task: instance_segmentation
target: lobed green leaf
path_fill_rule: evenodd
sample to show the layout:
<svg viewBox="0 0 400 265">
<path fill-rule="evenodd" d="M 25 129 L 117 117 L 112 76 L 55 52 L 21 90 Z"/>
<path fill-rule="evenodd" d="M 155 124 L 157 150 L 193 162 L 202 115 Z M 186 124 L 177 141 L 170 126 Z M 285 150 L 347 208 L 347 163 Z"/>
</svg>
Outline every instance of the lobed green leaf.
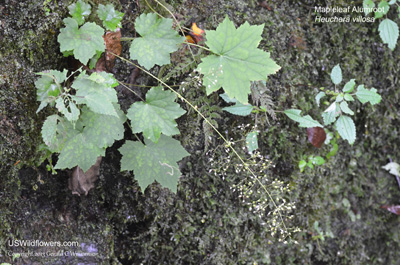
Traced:
<svg viewBox="0 0 400 265">
<path fill-rule="evenodd" d="M 58 161 L 54 168 L 57 169 L 74 168 L 72 167 L 78 166 L 85 172 L 93 165 L 95 164 L 98 156 L 105 156 L 105 149 L 99 147 L 91 141 L 90 136 L 80 133 L 70 139 L 66 142 L 64 147 L 61 151 L 59 156 Z"/>
<path fill-rule="evenodd" d="M 79 60 L 82 64 L 86 65 L 90 58 L 92 58 L 96 53 L 98 51 L 105 52 L 105 46 L 103 37 L 104 31 L 103 29 L 94 23 L 89 22 L 84 24 L 82 27 L 78 28 L 78 22 L 74 19 L 70 18 L 66 18 L 63 20 L 67 27 L 61 29 L 58 37 L 58 41 L 60 44 L 60 51 L 62 52 L 71 51 L 72 49 L 75 58 Z"/>
<path fill-rule="evenodd" d="M 118 104 L 114 104 L 115 108 L 117 112 L 118 116 L 105 115 L 93 112 L 86 108 L 82 109 L 81 122 L 83 127 L 84 125 L 83 133 L 93 144 L 100 148 L 106 148 L 112 145 L 116 140 L 120 140 L 123 138 L 125 129 L 123 124 L 126 120 L 125 114 L 121 111 Z"/>
<path fill-rule="evenodd" d="M 202 63 L 198 66 L 197 70 L 204 75 L 203 82 L 208 95 L 222 87 L 231 99 L 235 98 L 245 105 L 248 101 L 248 94 L 250 94 L 250 86 L 252 81 L 266 80 L 268 75 L 276 73 L 280 68 L 270 57 L 269 53 L 257 48 L 262 38 L 263 25 L 255 26 L 250 26 L 247 22 L 236 29 L 232 21 L 226 16 L 224 21 L 218 25 L 217 30 L 206 31 L 207 39 L 206 44 L 214 54 L 208 56 L 202 59 Z"/>
<path fill-rule="evenodd" d="M 105 115 L 96 113 L 91 111 L 86 107 L 82 107 L 82 114 L 77 122 L 74 129 L 71 123 L 67 121 L 63 121 L 61 117 L 51 117 L 42 130 L 42 136 L 46 144 L 50 147 L 52 151 L 60 153 L 59 160 L 55 168 L 57 169 L 71 168 L 78 165 L 85 172 L 95 163 L 98 156 L 103 156 L 107 147 L 112 145 L 115 140 L 119 140 L 123 138 L 124 130 L 123 124 L 127 118 L 119 108 L 119 104 L 115 104 L 118 116 Z M 55 132 L 53 128 L 57 125 Z M 53 138 L 56 133 L 56 139 Z M 57 120 L 61 121 L 57 124 Z"/>
<path fill-rule="evenodd" d="M 71 87 L 77 90 L 74 100 L 79 104 L 86 104 L 90 109 L 92 111 L 100 114 L 111 115 L 118 117 L 116 110 L 113 104 L 118 102 L 117 94 L 114 88 L 112 87 L 116 85 L 116 81 L 112 74 L 102 72 L 98 73 L 93 73 L 89 76 L 85 73 L 80 74 L 76 79 Z"/>
<path fill-rule="evenodd" d="M 135 21 L 135 30 L 142 36 L 133 40 L 130 47 L 130 58 L 133 60 L 137 59 L 141 65 L 148 69 L 152 68 L 156 64 L 161 66 L 166 64 L 170 64 L 170 53 L 177 51 L 179 46 L 178 45 L 184 42 L 184 37 L 180 36 L 177 32 L 172 29 L 172 19 L 160 18 L 154 13 L 140 15 Z"/>
<path fill-rule="evenodd" d="M 74 128 L 73 124 L 64 118 L 57 115 L 52 115 L 47 118 L 42 127 L 41 133 L 43 140 L 51 152 L 60 152 L 63 148 L 65 143 L 70 139 L 71 139 L 80 132 Z"/>
<path fill-rule="evenodd" d="M 63 117 L 59 117 L 59 121 L 57 124 L 57 148 L 52 152 L 61 152 L 66 142 L 71 139 L 76 135 L 80 133 L 80 132 L 75 124 L 75 127 L 74 124 Z"/>
<path fill-rule="evenodd" d="M 143 192 L 147 186 L 156 181 L 165 187 L 176 193 L 178 181 L 181 173 L 176 162 L 189 155 L 176 139 L 162 135 L 156 145 L 154 142 L 145 140 L 145 146 L 140 142 L 127 141 L 118 151 L 122 154 L 121 165 L 121 171 L 128 170 L 133 170 L 137 181 Z"/>
<path fill-rule="evenodd" d="M 70 15 L 76 20 L 79 25 L 81 25 L 84 23 L 85 19 L 86 16 L 90 15 L 91 11 L 91 6 L 83 1 L 81 0 L 79 0 L 75 3 L 71 4 L 68 8 Z"/>
<path fill-rule="evenodd" d="M 114 31 L 118 28 L 121 28 L 121 21 L 124 15 L 125 14 L 116 10 L 115 10 L 114 6 L 110 4 L 108 4 L 105 6 L 101 4 L 100 3 L 98 8 L 97 13 L 99 17 L 103 22 L 104 27 L 108 30 L 113 31 Z"/>
<path fill-rule="evenodd" d="M 186 111 L 180 108 L 179 104 L 175 103 L 176 96 L 172 92 L 163 90 L 162 87 L 153 87 L 146 93 L 146 102 L 135 102 L 128 110 L 127 116 L 132 122 L 132 129 L 133 133 L 143 132 L 144 136 L 156 143 L 162 133 L 169 136 L 179 134 L 175 120 L 184 114 Z"/>
</svg>

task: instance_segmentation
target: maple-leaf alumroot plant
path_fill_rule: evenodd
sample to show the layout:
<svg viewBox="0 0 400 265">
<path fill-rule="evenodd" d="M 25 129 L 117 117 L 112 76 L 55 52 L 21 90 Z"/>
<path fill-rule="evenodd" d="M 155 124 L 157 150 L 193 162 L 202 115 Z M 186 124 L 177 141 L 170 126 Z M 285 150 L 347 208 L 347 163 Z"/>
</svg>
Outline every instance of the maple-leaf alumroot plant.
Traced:
<svg viewBox="0 0 400 265">
<path fill-rule="evenodd" d="M 128 117 L 132 122 L 132 129 L 134 133 L 144 132 L 142 134 L 153 142 L 145 141 L 146 145 L 129 141 L 121 148 L 123 152 L 131 143 L 135 148 L 128 151 L 121 163 L 121 170 L 135 170 L 135 175 L 143 191 L 154 180 L 175 192 L 180 174 L 176 163 L 188 154 L 178 141 L 169 137 L 180 133 L 174 120 L 186 112 L 174 101 L 176 97 L 171 91 L 165 91 L 160 87 L 149 89 L 146 102 L 137 102 L 133 104 L 127 115 L 121 111 L 118 101 L 117 94 L 114 88 L 118 83 L 111 73 L 101 72 L 88 73 L 80 69 L 69 75 L 66 70 L 62 72 L 54 70 L 37 73 L 42 76 L 35 82 L 37 89 L 37 98 L 41 103 L 37 111 L 38 112 L 48 105 L 55 106 L 59 113 L 51 115 L 45 120 L 42 129 L 42 137 L 50 153 L 59 153 L 58 161 L 54 168 L 59 169 L 72 168 L 78 166 L 86 173 L 96 162 L 98 157 L 104 156 L 106 148 L 111 146 L 114 142 L 123 138 L 125 129 L 124 124 Z M 85 22 L 85 17 L 91 13 L 91 6 L 81 1 L 69 6 L 70 13 L 72 17 L 64 19 L 66 27 L 61 29 L 58 38 L 60 49 L 65 55 L 72 55 L 84 65 L 90 61 L 90 66 L 95 66 L 100 54 L 105 51 L 104 29 L 94 23 Z M 98 14 L 107 30 L 115 30 L 120 27 L 123 14 L 115 10 L 112 5 L 99 5 Z M 178 49 L 177 45 L 184 40 L 173 30 L 171 20 L 162 23 L 167 35 L 176 35 L 174 50 L 169 49 L 168 53 Z M 140 28 L 152 28 L 152 22 L 144 20 L 136 25 Z M 71 85 L 67 81 L 78 72 Z M 131 154 L 135 159 L 126 161 Z M 148 151 L 158 148 L 157 153 Z"/>
<path fill-rule="evenodd" d="M 122 140 L 124 135 L 124 124 L 128 119 L 133 133 L 142 133 L 145 139 L 144 143 L 127 140 L 119 150 L 122 155 L 121 170 L 133 170 L 137 181 L 143 190 L 155 180 L 176 193 L 180 173 L 176 162 L 189 155 L 173 136 L 179 134 L 175 120 L 186 112 L 175 102 L 177 94 L 182 100 L 186 100 L 169 86 L 159 79 L 160 84 L 172 91 L 164 90 L 162 86 L 153 87 L 147 92 L 145 101 L 133 103 L 126 114 L 121 111 L 115 89 L 118 83 L 111 73 L 101 72 L 88 73 L 80 69 L 69 75 L 66 70 L 62 71 L 51 70 L 38 73 L 41 77 L 35 82 L 37 89 L 37 98 L 40 103 L 37 113 L 48 105 L 57 107 L 58 113 L 48 116 L 42 127 L 42 137 L 50 153 L 60 153 L 54 169 L 64 169 L 78 166 L 85 172 L 96 163 L 98 157 L 105 155 L 106 148 L 111 146 L 115 141 Z M 208 95 L 222 88 L 230 99 L 247 106 L 251 81 L 266 80 L 267 76 L 277 71 L 281 68 L 270 58 L 270 54 L 257 48 L 261 39 L 263 25 L 251 26 L 246 22 L 237 29 L 227 16 L 216 30 L 206 30 L 208 47 L 199 47 L 211 52 L 208 56 L 204 57 L 197 69 L 203 76 L 204 85 Z M 162 18 L 154 13 L 140 15 L 135 21 L 135 27 L 140 37 L 133 39 L 129 49 L 130 59 L 137 60 L 144 72 L 154 77 L 148 70 L 156 65 L 165 65 L 170 63 L 170 54 L 178 50 L 185 42 L 185 37 L 179 35 L 173 28 L 172 19 Z M 85 18 L 91 14 L 91 6 L 81 0 L 69 7 L 71 17 L 64 19 L 65 27 L 61 29 L 58 38 L 60 49 L 66 56 L 72 55 L 85 66 L 90 60 L 90 65 L 94 67 L 96 61 L 105 50 L 103 37 L 104 29 L 92 22 L 85 22 Z M 113 30 L 119 27 L 123 14 L 115 10 L 112 5 L 99 5 L 97 13 L 106 29 Z M 248 140 L 252 142 L 253 150 L 257 148 L 257 134 L 252 134 Z M 69 78 L 77 74 L 70 86 Z M 221 134 L 217 131 L 226 143 L 230 143 Z"/>
</svg>

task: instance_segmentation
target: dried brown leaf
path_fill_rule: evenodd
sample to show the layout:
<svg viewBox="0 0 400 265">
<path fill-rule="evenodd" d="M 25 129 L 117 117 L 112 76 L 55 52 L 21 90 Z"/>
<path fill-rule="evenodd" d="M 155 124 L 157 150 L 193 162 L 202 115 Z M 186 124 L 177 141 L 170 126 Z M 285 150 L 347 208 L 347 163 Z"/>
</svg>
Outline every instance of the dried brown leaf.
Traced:
<svg viewBox="0 0 400 265">
<path fill-rule="evenodd" d="M 114 66 L 114 62 L 116 56 L 111 53 L 113 53 L 120 56 L 122 48 L 120 38 L 121 40 L 121 32 L 119 28 L 117 28 L 115 32 L 108 31 L 103 37 L 105 43 L 106 49 L 106 50 L 103 56 L 99 58 L 99 59 L 96 64 L 95 68 L 97 72 L 105 71 L 110 72 Z"/>
<path fill-rule="evenodd" d="M 380 207 L 384 209 L 385 209 L 397 215 L 400 215 L 400 205 L 384 205 Z"/>
<path fill-rule="evenodd" d="M 69 189 L 73 192 L 71 193 L 79 196 L 82 194 L 87 195 L 90 189 L 94 188 L 94 184 L 96 180 L 97 180 L 100 173 L 100 164 L 102 159 L 101 155 L 100 157 L 98 157 L 95 164 L 89 168 L 89 169 L 85 174 L 83 171 L 79 166 L 75 167 L 72 172 L 68 181 L 68 185 Z"/>
</svg>

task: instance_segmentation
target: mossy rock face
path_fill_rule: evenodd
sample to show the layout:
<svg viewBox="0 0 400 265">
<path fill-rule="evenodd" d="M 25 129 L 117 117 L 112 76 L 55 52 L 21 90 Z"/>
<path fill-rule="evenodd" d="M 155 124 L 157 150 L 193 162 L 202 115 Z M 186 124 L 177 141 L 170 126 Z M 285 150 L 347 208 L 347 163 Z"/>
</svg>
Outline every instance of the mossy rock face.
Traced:
<svg viewBox="0 0 400 265">
<path fill-rule="evenodd" d="M 12 171 L 16 162 L 20 161 L 18 168 L 22 165 L 33 165 L 39 158 L 40 154 L 37 149 L 41 140 L 40 129 L 44 116 L 36 114 L 37 104 L 34 83 L 37 77 L 34 73 L 48 69 L 56 69 L 61 66 L 62 60 L 56 36 L 66 10 L 63 4 L 49 6 L 53 11 L 46 17 L 42 1 L 6 1 L 2 8 L 2 14 L 0 26 L 2 31 L 0 42 L 0 66 L 1 70 L 0 83 L 0 113 L 1 117 L 0 128 L 2 147 L 0 154 L 0 160 L 2 164 L 2 175 L 9 175 L 8 172 Z"/>
</svg>

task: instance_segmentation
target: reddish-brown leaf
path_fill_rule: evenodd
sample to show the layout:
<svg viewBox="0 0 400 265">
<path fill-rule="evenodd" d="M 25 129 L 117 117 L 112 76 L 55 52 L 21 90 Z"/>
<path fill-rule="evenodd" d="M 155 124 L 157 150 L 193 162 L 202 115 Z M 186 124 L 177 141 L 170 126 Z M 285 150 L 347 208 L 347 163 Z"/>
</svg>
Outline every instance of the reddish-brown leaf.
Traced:
<svg viewBox="0 0 400 265">
<path fill-rule="evenodd" d="M 326 133 L 324 129 L 320 127 L 314 127 L 310 128 L 307 128 L 307 133 L 309 142 L 314 146 L 318 148 L 320 148 L 324 142 L 326 138 Z"/>
<path fill-rule="evenodd" d="M 397 215 L 400 215 L 400 205 L 384 205 L 380 207 L 384 209 L 385 209 Z"/>
<path fill-rule="evenodd" d="M 115 32 L 108 31 L 103 37 L 105 43 L 106 49 L 105 54 L 101 57 L 99 59 L 96 64 L 96 68 L 95 66 L 97 72 L 106 71 L 111 71 L 111 70 L 114 66 L 115 55 L 111 54 L 110 52 L 114 53 L 115 54 L 120 55 L 122 49 L 120 40 L 121 36 L 121 32 L 119 28 L 117 28 Z"/>
</svg>

